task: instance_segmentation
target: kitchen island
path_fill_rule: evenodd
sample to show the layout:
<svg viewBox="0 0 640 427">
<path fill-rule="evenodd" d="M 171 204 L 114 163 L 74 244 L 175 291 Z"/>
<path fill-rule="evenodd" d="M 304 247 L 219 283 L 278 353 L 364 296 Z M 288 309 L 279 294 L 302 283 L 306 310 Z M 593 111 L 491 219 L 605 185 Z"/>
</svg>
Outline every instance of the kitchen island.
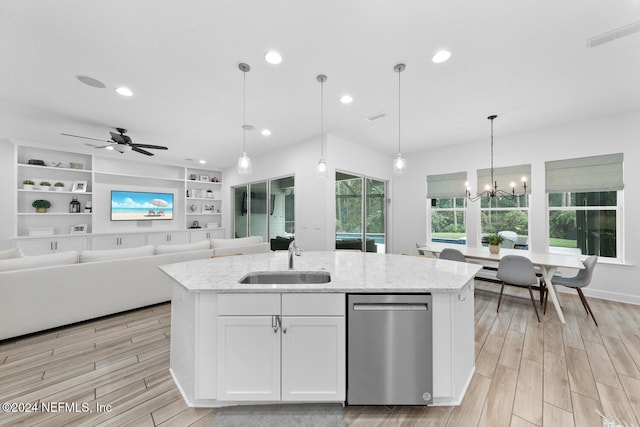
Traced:
<svg viewBox="0 0 640 427">
<path fill-rule="evenodd" d="M 346 328 L 345 317 L 346 293 L 428 293 L 432 295 L 433 327 L 433 405 L 459 405 L 474 372 L 474 327 L 473 278 L 481 266 L 416 256 L 352 252 L 306 252 L 294 258 L 296 271 L 329 272 L 329 283 L 305 283 L 273 284 L 237 283 L 249 272 L 277 272 L 287 270 L 288 260 L 286 251 L 200 260 L 161 266 L 161 270 L 173 278 L 171 332 L 171 373 L 186 402 L 191 406 L 213 407 L 256 402 L 344 402 L 346 386 Z"/>
</svg>

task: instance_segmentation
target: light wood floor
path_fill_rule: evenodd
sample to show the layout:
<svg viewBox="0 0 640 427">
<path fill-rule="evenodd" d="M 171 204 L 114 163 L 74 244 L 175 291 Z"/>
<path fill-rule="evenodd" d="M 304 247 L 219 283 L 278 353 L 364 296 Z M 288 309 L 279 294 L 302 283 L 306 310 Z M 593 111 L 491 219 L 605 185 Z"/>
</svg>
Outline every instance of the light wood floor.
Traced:
<svg viewBox="0 0 640 427">
<path fill-rule="evenodd" d="M 561 294 L 568 324 L 561 326 L 551 306 L 541 324 L 537 322 L 528 298 L 507 297 L 499 314 L 495 313 L 497 302 L 496 285 L 478 282 L 475 307 L 476 329 L 476 371 L 462 405 L 457 407 L 347 407 L 345 419 L 348 426 L 553 426 L 598 427 L 602 425 L 596 410 L 629 426 L 640 426 L 640 307 L 594 299 L 589 299 L 600 325 L 598 329 L 586 315 L 577 296 Z M 170 304 L 165 304 L 17 340 L 0 343 L 0 402 L 86 402 L 93 411 L 96 404 L 111 405 L 111 412 L 78 412 L 0 413 L 0 425 L 57 426 L 66 425 L 211 426 L 216 410 L 187 408 L 169 375 Z"/>
</svg>

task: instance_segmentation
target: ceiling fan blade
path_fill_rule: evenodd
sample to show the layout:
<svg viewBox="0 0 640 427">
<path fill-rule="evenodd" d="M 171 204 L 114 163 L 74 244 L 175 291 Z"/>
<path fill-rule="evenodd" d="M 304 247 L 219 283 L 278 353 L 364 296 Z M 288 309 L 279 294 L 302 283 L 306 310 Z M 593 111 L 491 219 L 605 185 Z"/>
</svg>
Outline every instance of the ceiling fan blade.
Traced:
<svg viewBox="0 0 640 427">
<path fill-rule="evenodd" d="M 73 137 L 78 138 L 91 140 L 103 142 L 110 142 L 110 141 L 98 139 L 87 137 L 76 135 L 71 134 L 61 133 L 61 135 Z"/>
<path fill-rule="evenodd" d="M 154 154 L 145 150 L 139 148 L 135 145 L 132 145 L 132 150 L 142 154 L 144 154 L 149 156 L 153 156 Z"/>
<path fill-rule="evenodd" d="M 168 150 L 168 148 L 164 146 L 154 145 L 145 144 L 141 144 L 133 143 L 132 145 L 133 147 L 146 148 L 153 149 Z"/>
</svg>

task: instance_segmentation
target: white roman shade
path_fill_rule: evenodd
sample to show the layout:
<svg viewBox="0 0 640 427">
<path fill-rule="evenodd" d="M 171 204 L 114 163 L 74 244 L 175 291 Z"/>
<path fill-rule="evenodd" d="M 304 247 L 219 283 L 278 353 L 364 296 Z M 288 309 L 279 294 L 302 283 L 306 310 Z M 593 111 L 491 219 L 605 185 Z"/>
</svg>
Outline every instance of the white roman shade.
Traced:
<svg viewBox="0 0 640 427">
<path fill-rule="evenodd" d="M 545 162 L 546 176 L 546 193 L 589 191 L 610 191 L 623 189 L 623 153 L 613 154 Z"/>
<path fill-rule="evenodd" d="M 457 173 L 430 175 L 427 176 L 427 197 L 431 199 L 440 198 L 451 198 L 466 197 L 466 190 L 465 183 L 467 179 L 467 175 L 466 172 L 461 172 Z"/>
<path fill-rule="evenodd" d="M 515 190 L 518 195 L 522 190 L 522 177 L 525 177 L 527 184 L 528 191 L 531 191 L 531 167 L 528 163 L 527 165 L 522 165 L 494 168 L 494 181 L 496 181 L 498 185 L 498 189 L 507 192 L 511 192 L 511 183 L 515 183 Z M 486 186 L 489 185 L 493 188 L 494 183 L 490 180 L 490 169 L 479 169 L 477 172 L 478 181 L 477 182 L 477 194 L 486 191 Z"/>
</svg>

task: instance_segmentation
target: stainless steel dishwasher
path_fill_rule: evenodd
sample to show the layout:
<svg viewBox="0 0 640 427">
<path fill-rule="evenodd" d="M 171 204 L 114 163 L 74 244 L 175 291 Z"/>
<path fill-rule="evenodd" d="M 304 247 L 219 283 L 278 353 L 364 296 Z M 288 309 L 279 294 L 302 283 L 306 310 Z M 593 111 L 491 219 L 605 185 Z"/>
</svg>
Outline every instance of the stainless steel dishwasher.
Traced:
<svg viewBox="0 0 640 427">
<path fill-rule="evenodd" d="M 424 405 L 432 403 L 433 378 L 432 321 L 432 298 L 430 294 L 349 294 L 347 300 L 348 332 L 347 401 L 348 405 Z"/>
</svg>

